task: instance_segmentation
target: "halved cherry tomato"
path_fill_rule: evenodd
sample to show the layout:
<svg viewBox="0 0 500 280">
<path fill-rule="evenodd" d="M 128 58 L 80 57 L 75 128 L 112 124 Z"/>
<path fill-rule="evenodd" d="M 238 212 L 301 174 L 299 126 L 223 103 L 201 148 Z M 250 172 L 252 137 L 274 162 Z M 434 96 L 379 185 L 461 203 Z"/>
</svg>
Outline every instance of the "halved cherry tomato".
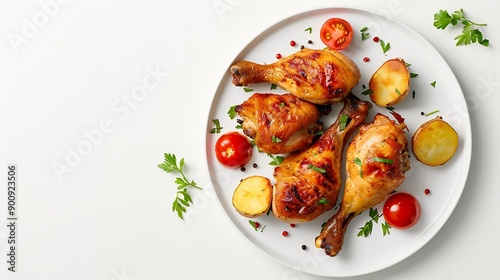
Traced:
<svg viewBox="0 0 500 280">
<path fill-rule="evenodd" d="M 421 209 L 419 201 L 415 197 L 410 194 L 402 192 L 399 192 L 392 195 L 388 198 L 384 204 L 383 211 L 383 215 L 386 221 L 391 227 L 399 229 L 407 229 L 415 225 L 419 221 L 421 214 Z"/>
<path fill-rule="evenodd" d="M 215 153 L 218 160 L 222 165 L 233 168 L 241 167 L 245 165 L 250 159 L 252 155 L 252 146 L 250 142 L 247 137 L 238 132 L 229 132 L 222 135 L 217 141 L 215 145 Z"/>
<path fill-rule="evenodd" d="M 351 43 L 353 35 L 352 27 L 349 22 L 341 18 L 329 18 L 322 26 L 320 32 L 320 37 L 323 43 L 331 49 L 338 50 L 345 49 Z"/>
</svg>

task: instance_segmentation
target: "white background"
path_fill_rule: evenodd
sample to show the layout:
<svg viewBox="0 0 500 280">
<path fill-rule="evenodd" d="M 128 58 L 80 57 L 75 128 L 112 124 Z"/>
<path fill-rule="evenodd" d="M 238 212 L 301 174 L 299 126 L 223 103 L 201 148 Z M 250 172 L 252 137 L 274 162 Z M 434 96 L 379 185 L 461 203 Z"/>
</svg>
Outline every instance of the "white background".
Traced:
<svg viewBox="0 0 500 280">
<path fill-rule="evenodd" d="M 442 55 L 449 64 L 460 82 L 469 106 L 473 136 L 472 162 L 467 184 L 455 211 L 439 233 L 418 252 L 396 265 L 378 272 L 349 279 L 491 279 L 497 274 L 499 243 L 497 161 L 499 156 L 497 120 L 500 116 L 499 36 L 498 3 L 490 0 L 462 1 L 418 1 L 402 0 L 356 1 L 222 0 L 152 1 L 71 1 L 42 0 L 38 1 L 0 1 L 0 173 L 0 256 L 0 279 L 55 279 L 138 280 L 182 278 L 191 279 L 323 279 L 298 272 L 271 259 L 244 238 L 229 221 L 214 195 L 205 162 L 205 134 L 209 106 L 221 78 L 234 58 L 255 36 L 280 19 L 315 8 L 345 5 L 372 9 L 405 23 L 425 37 Z M 456 47 L 453 38 L 461 28 L 442 31 L 432 26 L 433 14 L 442 9 L 452 11 L 461 8 L 471 19 L 489 24 L 481 30 L 492 46 L 487 48 L 479 45 Z M 170 209 L 175 193 L 174 175 L 165 173 L 155 166 L 162 161 L 164 151 L 186 159 L 186 175 L 205 189 L 191 192 L 195 203 L 189 209 L 185 220 L 180 220 Z M 18 169 L 18 241 L 16 273 L 7 271 L 7 165 L 15 163 Z M 149 87 L 139 99 L 131 97 L 132 89 L 145 85 Z M 68 168 L 57 172 L 53 168 L 62 165 Z M 96 136 L 89 146 L 88 134 Z M 74 156 L 78 148 L 85 153 Z"/>
</svg>

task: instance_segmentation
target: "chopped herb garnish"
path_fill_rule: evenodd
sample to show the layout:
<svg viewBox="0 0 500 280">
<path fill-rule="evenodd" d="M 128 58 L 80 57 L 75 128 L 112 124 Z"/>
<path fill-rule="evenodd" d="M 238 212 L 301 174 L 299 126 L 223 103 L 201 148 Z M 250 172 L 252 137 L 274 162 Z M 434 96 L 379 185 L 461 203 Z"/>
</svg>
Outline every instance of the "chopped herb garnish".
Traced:
<svg viewBox="0 0 500 280">
<path fill-rule="evenodd" d="M 373 91 L 369 88 L 367 89 L 360 94 L 364 95 L 369 95 L 373 94 Z"/>
<path fill-rule="evenodd" d="M 215 127 L 210 130 L 210 133 L 220 133 L 223 127 L 220 126 L 220 123 L 219 119 L 213 119 L 212 121 L 215 126 Z"/>
<path fill-rule="evenodd" d="M 230 119 L 234 119 L 237 114 L 235 110 L 238 105 L 234 105 L 232 106 L 231 106 L 227 113 L 230 118 Z"/>
<path fill-rule="evenodd" d="M 258 229 L 260 226 L 259 222 L 251 220 L 249 220 L 249 223 L 255 231 L 258 231 Z M 265 224 L 262 229 L 261 228 L 260 232 L 264 232 L 263 231 L 265 227 Z"/>
<path fill-rule="evenodd" d="M 316 136 L 319 136 L 324 134 L 324 131 L 320 130 L 318 131 L 317 131 L 312 135 Z"/>
<path fill-rule="evenodd" d="M 386 55 L 386 53 L 390 48 L 391 47 L 389 42 L 386 43 L 384 40 L 380 39 L 380 45 L 382 49 L 384 55 Z"/>
<path fill-rule="evenodd" d="M 381 224 L 383 235 L 383 236 L 391 234 L 390 233 L 391 226 L 386 222 L 385 222 Z"/>
<path fill-rule="evenodd" d="M 309 27 L 304 30 L 304 31 L 308 32 L 310 35 L 312 32 L 312 27 Z"/>
<path fill-rule="evenodd" d="M 347 126 L 349 119 L 349 117 L 347 115 L 343 114 L 340 115 L 340 119 L 339 130 L 341 131 L 345 130 L 345 129 Z"/>
<path fill-rule="evenodd" d="M 431 112 L 425 114 L 425 116 L 430 116 L 431 115 L 439 112 L 439 110 L 435 110 Z"/>
<path fill-rule="evenodd" d="M 362 41 L 363 41 L 368 38 L 370 37 L 370 33 L 368 32 L 366 31 L 368 31 L 368 27 L 364 26 L 366 27 L 364 27 L 360 29 L 361 35 L 361 37 Z"/>
<path fill-rule="evenodd" d="M 386 109 L 390 111 L 394 111 L 395 108 L 390 106 L 387 106 Z"/>
<path fill-rule="evenodd" d="M 282 141 L 282 140 L 274 135 L 272 135 L 272 142 L 275 143 L 281 143 Z"/>
<path fill-rule="evenodd" d="M 267 155 L 273 159 L 270 163 L 269 161 L 269 165 L 274 166 L 276 166 L 282 163 L 285 158 L 284 156 L 280 156 L 269 154 Z"/>
<path fill-rule="evenodd" d="M 436 86 L 436 81 L 433 81 L 430 85 L 435 88 Z"/>
<path fill-rule="evenodd" d="M 277 85 L 275 84 L 271 84 L 270 90 L 274 90 L 277 89 Z"/>
<path fill-rule="evenodd" d="M 355 159 L 355 164 L 359 166 L 360 166 L 360 171 L 359 173 L 360 177 L 363 177 L 362 174 L 363 176 L 362 171 L 362 162 L 357 156 Z"/>
<path fill-rule="evenodd" d="M 391 159 L 377 157 L 373 157 L 373 161 L 376 162 L 383 163 L 392 164 L 395 162 Z"/>
<path fill-rule="evenodd" d="M 253 89 L 244 87 L 243 90 L 246 92 L 253 92 L 254 90 Z"/>
<path fill-rule="evenodd" d="M 283 102 L 281 102 L 280 105 L 280 107 L 285 107 L 285 103 Z"/>
<path fill-rule="evenodd" d="M 410 77 L 413 78 L 419 77 L 417 76 L 420 74 L 415 73 L 410 73 Z"/>
<path fill-rule="evenodd" d="M 412 92 L 412 98 L 415 99 L 415 98 L 416 93 L 414 89 Z"/>
<path fill-rule="evenodd" d="M 323 198 L 319 199 L 319 201 L 315 204 L 325 205 L 329 203 L 327 199 L 326 198 Z"/>
<path fill-rule="evenodd" d="M 324 174 L 325 172 L 326 174 L 326 170 L 322 168 L 315 166 L 311 164 L 310 165 L 309 163 L 308 168 L 313 170 Z"/>
<path fill-rule="evenodd" d="M 395 92 L 399 95 L 401 95 L 401 93 L 396 87 Z"/>
<path fill-rule="evenodd" d="M 368 222 L 367 221 L 363 227 L 359 228 L 360 230 L 357 235 L 359 237 L 368 237 L 372 232 L 373 226 L 373 222 L 378 223 L 380 217 L 382 217 L 382 214 L 379 214 L 377 209 L 375 208 L 370 208 L 369 213 L 369 217 L 371 218 Z M 390 234 L 389 228 L 390 229 L 391 228 L 389 224 L 386 223 L 388 222 L 385 222 L 381 224 L 381 225 L 383 233 L 384 236 Z"/>
</svg>

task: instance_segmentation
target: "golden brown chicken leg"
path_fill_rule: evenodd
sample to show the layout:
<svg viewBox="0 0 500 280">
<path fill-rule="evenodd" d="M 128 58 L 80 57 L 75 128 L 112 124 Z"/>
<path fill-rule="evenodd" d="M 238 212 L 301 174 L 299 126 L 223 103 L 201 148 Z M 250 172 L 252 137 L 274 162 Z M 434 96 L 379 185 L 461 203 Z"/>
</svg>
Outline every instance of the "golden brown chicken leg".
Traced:
<svg viewBox="0 0 500 280">
<path fill-rule="evenodd" d="M 235 111 L 243 118 L 242 127 L 245 134 L 254 140 L 255 145 L 263 152 L 270 154 L 280 154 L 289 153 L 304 148 L 312 143 L 316 133 L 322 130 L 322 124 L 318 122 L 320 117 L 320 113 L 316 105 L 300 99 L 290 94 L 256 93 L 241 104 L 235 107 Z"/>
<path fill-rule="evenodd" d="M 359 133 L 347 148 L 346 165 L 347 174 L 343 197 L 339 210 L 327 223 L 315 241 L 316 247 L 324 249 L 327 255 L 334 256 L 338 254 L 342 247 L 345 233 L 348 225 L 351 220 L 364 211 L 380 203 L 405 180 L 405 171 L 410 168 L 407 149 L 407 139 L 403 130 L 407 126 L 403 123 L 398 125 L 385 115 L 377 114 L 372 123 L 362 126 Z"/>
<path fill-rule="evenodd" d="M 273 214 L 280 220 L 291 223 L 297 223 L 311 221 L 335 206 L 341 186 L 341 162 L 344 147 L 350 136 L 364 121 L 372 104 L 361 100 L 351 94 L 345 99 L 343 107 L 336 120 L 312 146 L 304 150 L 288 155 L 284 160 L 274 171 L 275 184 L 273 190 L 274 197 L 272 206 Z"/>
<path fill-rule="evenodd" d="M 339 52 L 332 50 L 314 50 L 306 48 L 273 63 L 264 65 L 244 60 L 233 65 L 230 69 L 233 79 L 233 84 L 237 86 L 246 86 L 250 84 L 266 82 L 272 83 L 277 85 L 294 95 L 300 98 L 316 104 L 330 104 L 341 101 L 359 81 L 360 77 L 360 72 L 357 66 L 351 59 Z"/>
</svg>

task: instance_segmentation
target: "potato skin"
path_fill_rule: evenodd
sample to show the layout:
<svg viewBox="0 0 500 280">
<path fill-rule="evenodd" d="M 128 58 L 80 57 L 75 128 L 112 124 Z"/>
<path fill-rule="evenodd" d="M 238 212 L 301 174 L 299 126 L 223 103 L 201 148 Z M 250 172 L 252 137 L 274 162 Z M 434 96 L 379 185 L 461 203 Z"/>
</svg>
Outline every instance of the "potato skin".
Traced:
<svg viewBox="0 0 500 280">
<path fill-rule="evenodd" d="M 241 181 L 233 193 L 232 202 L 233 206 L 240 215 L 249 218 L 255 218 L 263 215 L 270 209 L 272 202 L 272 185 L 269 179 L 262 176 L 255 175 L 246 178 Z"/>
<path fill-rule="evenodd" d="M 441 116 L 437 116 L 437 117 L 422 124 L 415 132 L 411 141 L 413 154 L 418 161 L 430 166 L 436 166 L 443 165 L 453 157 L 459 145 L 459 138 L 457 132 L 446 122 L 445 122 Z"/>
<path fill-rule="evenodd" d="M 410 90 L 410 74 L 405 61 L 401 58 L 394 58 L 386 61 L 380 66 L 372 76 L 369 82 L 369 88 L 373 91 L 369 98 L 376 104 L 383 107 L 395 105 L 406 98 Z"/>
</svg>

